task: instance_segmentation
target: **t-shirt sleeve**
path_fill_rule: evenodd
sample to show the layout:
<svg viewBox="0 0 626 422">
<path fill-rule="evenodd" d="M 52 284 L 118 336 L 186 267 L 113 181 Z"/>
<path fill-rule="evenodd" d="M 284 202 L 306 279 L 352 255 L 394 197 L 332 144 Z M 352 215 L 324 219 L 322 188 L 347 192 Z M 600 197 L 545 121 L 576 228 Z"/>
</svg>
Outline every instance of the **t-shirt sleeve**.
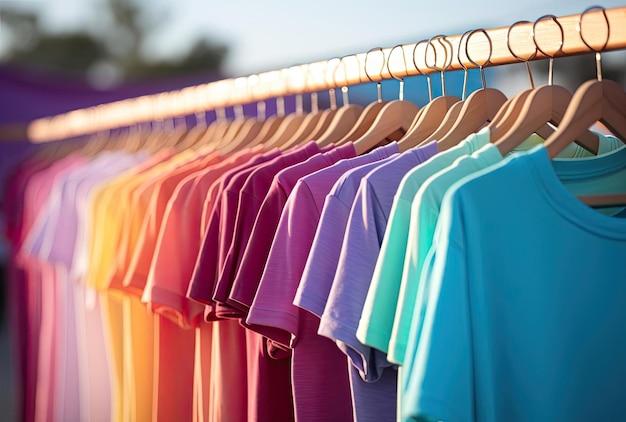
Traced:
<svg viewBox="0 0 626 422">
<path fill-rule="evenodd" d="M 370 184 L 362 180 L 351 210 L 341 250 L 339 263 L 325 309 L 320 322 L 319 333 L 337 342 L 338 346 L 350 358 L 364 380 L 375 381 L 382 375 L 383 368 L 390 366 L 387 362 L 384 354 L 360 343 L 356 337 L 357 328 L 386 226 L 386 216 L 375 193 Z"/>
<path fill-rule="evenodd" d="M 419 191 L 412 204 L 411 211 L 411 218 L 409 226 L 409 238 L 407 245 L 401 284 L 389 347 L 389 358 L 393 363 L 403 364 L 405 360 L 405 353 L 407 342 L 411 328 L 411 324 L 419 282 L 425 258 L 432 245 L 435 228 L 439 214 L 439 209 L 433 209 L 431 201 Z"/>
<path fill-rule="evenodd" d="M 190 326 L 188 307 L 189 303 L 184 296 L 195 261 L 197 254 L 198 242 L 194 235 L 193 225 L 199 223 L 196 218 L 198 213 L 191 212 L 194 204 L 189 204 L 189 196 L 193 194 L 191 179 L 187 181 L 176 189 L 167 204 L 163 222 L 161 226 L 155 248 L 155 253 L 150 268 L 147 285 L 144 291 L 142 301 L 150 303 L 153 310 L 169 318 L 184 327 Z M 200 312 L 194 312 L 197 316 Z"/>
<path fill-rule="evenodd" d="M 220 223 L 220 207 L 216 206 L 211 216 L 202 240 L 202 244 L 197 258 L 191 283 L 189 287 L 188 296 L 194 300 L 207 305 L 212 305 L 212 298 L 216 280 L 218 263 L 220 231 L 219 227 Z"/>
<path fill-rule="evenodd" d="M 270 252 L 260 284 L 248 316 L 246 322 L 251 329 L 258 332 L 284 346 L 292 347 L 297 340 L 300 309 L 293 304 L 294 296 L 302 275 L 308 254 L 310 250 L 317 224 L 319 213 L 312 194 L 306 184 L 299 182 L 289 197 L 281 215 L 278 228 Z M 291 341 L 292 336 L 297 339 Z"/>
<path fill-rule="evenodd" d="M 227 305 L 234 313 L 232 316 L 241 316 L 243 306 L 236 301 L 230 299 L 230 294 L 235 277 L 242 257 L 254 226 L 254 222 L 258 213 L 261 203 L 261 201 L 245 191 L 242 191 L 239 196 L 239 201 L 237 209 L 237 215 L 233 237 L 221 269 L 216 286 L 215 293 L 213 298 L 216 302 Z"/>
<path fill-rule="evenodd" d="M 230 295 L 231 299 L 235 300 L 246 308 L 250 308 L 261 279 L 279 221 L 286 199 L 286 195 L 280 184 L 274 179 L 273 185 L 263 201 L 255 222 L 249 241 L 246 246 L 234 280 Z"/>
<path fill-rule="evenodd" d="M 314 314 L 321 318 L 329 295 L 339 260 L 343 238 L 350 212 L 350 208 L 335 195 L 329 193 L 326 197 L 312 245 L 295 298 L 294 304 Z"/>
<path fill-rule="evenodd" d="M 389 222 L 385 233 L 370 286 L 363 309 L 357 332 L 357 337 L 362 343 L 387 353 L 402 279 L 402 271 L 407 246 L 410 216 L 410 202 L 401 197 L 397 197 L 391 209 Z"/>
<path fill-rule="evenodd" d="M 458 196 L 452 195 L 445 199 L 438 229 L 432 266 L 426 276 L 428 287 L 425 293 L 425 309 L 418 312 L 424 316 L 420 331 L 416 339 L 415 354 L 409 358 L 413 361 L 410 371 L 405 371 L 407 390 L 404 392 L 401 411 L 404 418 L 415 419 L 426 417 L 438 420 L 474 421 L 474 401 L 472 349 L 469 284 L 470 278 L 463 233 L 462 210 Z"/>
</svg>

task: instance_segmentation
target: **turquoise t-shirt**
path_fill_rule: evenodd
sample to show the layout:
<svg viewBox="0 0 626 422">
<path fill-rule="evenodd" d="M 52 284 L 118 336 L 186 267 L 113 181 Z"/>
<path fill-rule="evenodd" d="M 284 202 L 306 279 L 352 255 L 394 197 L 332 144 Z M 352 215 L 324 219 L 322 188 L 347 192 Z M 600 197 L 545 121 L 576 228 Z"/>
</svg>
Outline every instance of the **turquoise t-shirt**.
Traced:
<svg viewBox="0 0 626 422">
<path fill-rule="evenodd" d="M 451 149 L 441 153 L 406 175 L 400 185 L 396 194 L 371 285 L 368 294 L 357 333 L 357 337 L 362 343 L 383 351 L 388 352 L 399 298 L 405 261 L 413 200 L 419 189 L 428 178 L 449 166 L 458 158 L 472 153 L 489 143 L 489 129 L 483 129 Z M 618 148 L 623 145 L 620 140 L 614 137 L 599 134 L 599 155 L 605 154 Z M 593 155 L 573 142 L 558 155 L 559 159 L 587 157 Z M 543 141 L 537 135 L 533 135 L 516 149 L 523 150 L 534 146 Z M 395 361 L 400 361 L 399 356 Z"/>
<path fill-rule="evenodd" d="M 626 402 L 623 398 L 623 383 L 626 378 L 624 326 L 626 322 L 626 212 L 622 209 L 595 210 L 583 204 L 574 195 L 626 192 L 626 148 L 596 158 L 551 161 L 544 146 L 540 145 L 524 153 L 520 153 L 454 184 L 444 197 L 432 248 L 424 267 L 410 336 L 404 373 L 408 388 L 403 393 L 403 419 L 426 417 L 453 421 L 620 420 L 626 413 Z"/>
<path fill-rule="evenodd" d="M 403 365 L 406 347 L 409 334 L 420 274 L 426 256 L 431 247 L 443 197 L 449 188 L 464 177 L 502 161 L 503 157 L 496 146 L 489 142 L 479 150 L 472 154 L 458 158 L 452 165 L 436 173 L 424 182 L 415 196 L 411 205 L 410 220 L 402 278 L 388 352 L 388 358 L 390 362 Z"/>
</svg>

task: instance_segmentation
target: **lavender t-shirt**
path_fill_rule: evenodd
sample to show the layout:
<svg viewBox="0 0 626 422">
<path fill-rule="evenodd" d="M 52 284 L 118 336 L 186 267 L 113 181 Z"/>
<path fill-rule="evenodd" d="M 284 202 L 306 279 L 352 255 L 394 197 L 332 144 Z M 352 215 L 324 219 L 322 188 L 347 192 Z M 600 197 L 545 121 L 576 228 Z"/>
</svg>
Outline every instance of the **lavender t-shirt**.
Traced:
<svg viewBox="0 0 626 422">
<path fill-rule="evenodd" d="M 289 197 L 283 210 L 261 281 L 247 318 L 246 323 L 261 331 L 269 338 L 285 346 L 293 346 L 292 375 L 294 399 L 298 420 L 344 420 L 352 418 L 352 409 L 349 390 L 346 385 L 334 381 L 344 379 L 348 376 L 346 360 L 333 343 L 317 335 L 318 319 L 296 307 L 292 303 L 317 226 L 324 198 L 341 175 L 352 168 L 386 158 L 398 151 L 397 143 L 393 143 L 359 157 L 340 161 L 333 165 L 300 179 Z M 332 374 L 333 384 L 329 389 L 329 374 Z M 288 341 L 293 335 L 298 341 Z"/>
<path fill-rule="evenodd" d="M 338 257 L 338 266 L 327 298 L 318 333 L 334 341 L 352 362 L 350 378 L 357 420 L 369 420 L 376 421 L 394 414 L 396 410 L 397 373 L 386 360 L 384 354 L 360 344 L 356 338 L 356 331 L 374 269 L 395 192 L 403 176 L 409 171 L 437 153 L 436 143 L 432 143 L 423 147 L 410 150 L 372 170 L 361 181 L 347 220 L 347 226 Z M 306 298 L 310 295 L 320 299 L 321 293 L 318 286 L 328 280 L 318 278 L 317 273 L 311 271 L 308 286 L 301 286 L 301 298 Z M 316 237 L 316 246 L 325 249 L 334 244 L 334 240 L 328 236 Z M 313 260 L 310 268 L 316 268 L 318 264 Z"/>
</svg>

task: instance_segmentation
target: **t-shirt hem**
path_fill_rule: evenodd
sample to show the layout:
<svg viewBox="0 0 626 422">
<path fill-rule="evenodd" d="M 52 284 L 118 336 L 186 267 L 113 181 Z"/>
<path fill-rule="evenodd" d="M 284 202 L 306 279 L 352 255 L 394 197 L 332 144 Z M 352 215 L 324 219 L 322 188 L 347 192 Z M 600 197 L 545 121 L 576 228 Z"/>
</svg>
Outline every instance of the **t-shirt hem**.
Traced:
<svg viewBox="0 0 626 422">
<path fill-rule="evenodd" d="M 362 319 L 359 323 L 359 328 L 357 328 L 356 336 L 359 341 L 366 345 L 381 351 L 387 353 L 389 348 L 390 332 L 378 327 L 367 320 Z M 362 325 L 366 327 L 366 329 L 361 329 Z"/>
<path fill-rule="evenodd" d="M 279 310 L 253 306 L 250 311 L 246 320 L 246 326 L 253 330 L 278 343 L 287 347 L 291 347 L 291 336 L 297 336 L 298 316 L 291 313 Z"/>
<path fill-rule="evenodd" d="M 316 316 L 321 319 L 323 314 L 326 303 L 325 299 L 315 294 L 306 294 L 302 293 L 304 294 L 297 295 L 293 302 L 294 305 L 307 311 L 310 312 Z"/>
<path fill-rule="evenodd" d="M 417 403 L 407 398 L 402 400 L 403 404 L 401 410 L 402 420 L 410 420 L 430 422 L 431 421 L 451 421 L 467 422 L 471 419 L 463 417 L 455 411 L 451 409 L 449 405 L 445 404 L 450 400 L 445 400 L 447 401 L 432 398 L 421 395 Z"/>
</svg>

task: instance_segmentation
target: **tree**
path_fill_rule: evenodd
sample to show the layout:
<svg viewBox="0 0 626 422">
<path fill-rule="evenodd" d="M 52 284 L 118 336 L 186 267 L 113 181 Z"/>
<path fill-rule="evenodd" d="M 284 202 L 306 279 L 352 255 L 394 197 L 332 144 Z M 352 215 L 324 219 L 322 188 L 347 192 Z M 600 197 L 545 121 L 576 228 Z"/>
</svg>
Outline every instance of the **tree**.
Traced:
<svg viewBox="0 0 626 422">
<path fill-rule="evenodd" d="M 206 72 L 219 71 L 228 50 L 226 46 L 207 39 L 197 39 L 186 55 L 178 59 L 151 60 L 141 51 L 151 34 L 159 28 L 159 22 L 163 20 L 164 14 L 155 14 L 153 8 L 148 12 L 129 0 L 107 0 L 104 12 L 110 21 L 106 31 L 100 31 L 93 34 L 85 30 L 77 32 L 51 33 L 43 29 L 36 13 L 11 10 L 3 10 L 1 17 L 3 23 L 9 34 L 9 46 L 4 58 L 8 62 L 26 66 L 37 66 L 48 70 L 68 73 L 88 79 L 104 67 L 115 74 L 111 81 L 126 81 L 139 78 L 170 76 L 199 71 Z"/>
</svg>

